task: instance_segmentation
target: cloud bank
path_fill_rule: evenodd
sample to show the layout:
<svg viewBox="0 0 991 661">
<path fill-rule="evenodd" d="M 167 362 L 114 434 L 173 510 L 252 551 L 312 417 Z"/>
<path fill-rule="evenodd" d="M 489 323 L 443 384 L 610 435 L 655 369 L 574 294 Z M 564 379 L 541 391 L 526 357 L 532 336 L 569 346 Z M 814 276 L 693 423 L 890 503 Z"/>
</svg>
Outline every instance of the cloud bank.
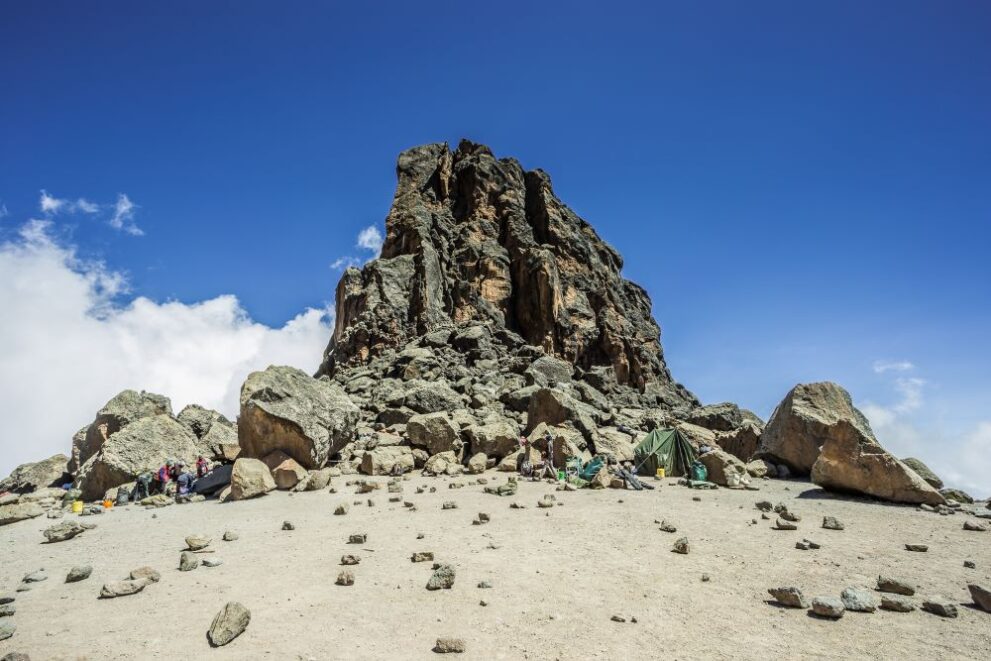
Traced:
<svg viewBox="0 0 991 661">
<path fill-rule="evenodd" d="M 0 475 L 5 475 L 18 464 L 69 451 L 73 432 L 92 421 L 95 411 L 122 388 L 143 389 L 169 396 L 176 411 L 193 401 L 236 417 L 240 385 L 249 372 L 274 364 L 289 364 L 311 372 L 317 368 L 333 327 L 328 310 L 306 309 L 281 328 L 271 328 L 251 320 L 235 296 L 223 296 L 191 304 L 173 301 L 161 303 L 142 297 L 119 303 L 127 289 L 126 277 L 101 263 L 82 260 L 74 248 L 56 240 L 50 220 L 33 220 L 24 225 L 17 236 L 0 244 L 0 307 L 5 313 L 0 329 L 0 406 L 3 412 L 4 432 L 0 439 Z"/>
</svg>

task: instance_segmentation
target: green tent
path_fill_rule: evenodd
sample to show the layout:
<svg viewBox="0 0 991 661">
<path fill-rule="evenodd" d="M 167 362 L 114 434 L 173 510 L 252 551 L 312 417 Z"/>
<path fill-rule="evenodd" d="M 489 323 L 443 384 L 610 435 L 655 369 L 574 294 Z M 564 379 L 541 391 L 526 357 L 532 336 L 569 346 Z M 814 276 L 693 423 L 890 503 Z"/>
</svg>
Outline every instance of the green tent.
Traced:
<svg viewBox="0 0 991 661">
<path fill-rule="evenodd" d="M 646 435 L 634 450 L 634 463 L 639 475 L 656 475 L 657 469 L 663 467 L 668 476 L 685 476 L 690 474 L 690 467 L 696 456 L 694 449 L 685 437 L 676 429 L 655 429 Z"/>
</svg>

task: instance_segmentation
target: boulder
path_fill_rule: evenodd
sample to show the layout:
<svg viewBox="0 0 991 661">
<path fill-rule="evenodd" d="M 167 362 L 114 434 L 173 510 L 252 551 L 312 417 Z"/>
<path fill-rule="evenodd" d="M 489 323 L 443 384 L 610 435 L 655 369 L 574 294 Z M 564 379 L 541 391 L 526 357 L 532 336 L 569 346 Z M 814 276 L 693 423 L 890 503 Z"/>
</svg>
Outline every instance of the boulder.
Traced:
<svg viewBox="0 0 991 661">
<path fill-rule="evenodd" d="M 501 472 L 517 472 L 520 464 L 523 451 L 519 449 L 515 452 L 503 458 L 497 465 L 496 469 Z M 540 461 L 541 457 L 538 451 L 531 447 L 529 451 L 530 460 L 532 465 L 536 465 Z"/>
<path fill-rule="evenodd" d="M 775 465 L 763 459 L 756 459 L 747 463 L 746 467 L 748 474 L 752 477 L 758 478 L 771 477 L 769 478 L 777 477 L 777 471 Z"/>
<path fill-rule="evenodd" d="M 748 475 L 746 467 L 741 461 L 731 454 L 720 449 L 716 448 L 708 452 L 700 455 L 698 459 L 707 468 L 709 481 L 721 486 L 736 486 L 740 483 L 740 479 Z M 737 476 L 731 479 L 732 474 Z"/>
<path fill-rule="evenodd" d="M 510 419 L 498 416 L 495 418 L 487 421 L 483 424 L 476 424 L 468 426 L 465 430 L 465 435 L 469 440 L 472 453 L 481 453 L 501 459 L 519 449 L 519 426 Z"/>
<path fill-rule="evenodd" d="M 250 374 L 241 389 L 238 434 L 243 457 L 261 458 L 276 450 L 282 450 L 306 469 L 320 468 L 335 454 L 355 438 L 355 428 L 359 419 L 359 410 L 340 386 L 326 379 L 315 379 L 294 367 L 272 366 L 265 370 Z"/>
<path fill-rule="evenodd" d="M 226 645 L 244 632 L 250 623 L 251 613 L 247 608 L 238 602 L 231 601 L 226 604 L 214 618 L 208 631 L 208 638 L 211 645 L 215 647 Z"/>
<path fill-rule="evenodd" d="M 293 488 L 308 475 L 307 470 L 291 457 L 282 451 L 278 450 L 267 455 L 261 460 L 269 469 L 277 489 L 288 490 Z"/>
<path fill-rule="evenodd" d="M 25 493 L 48 487 L 61 486 L 66 480 L 66 471 L 69 458 L 62 454 L 58 454 L 39 462 L 18 465 L 8 477 L 0 481 L 0 492 Z"/>
<path fill-rule="evenodd" d="M 45 513 L 45 509 L 38 504 L 33 502 L 17 502 L 0 506 L 0 526 L 11 524 L 20 521 L 37 517 Z"/>
<path fill-rule="evenodd" d="M 988 587 L 975 584 L 968 584 L 968 589 L 974 604 L 984 611 L 991 613 L 991 591 Z"/>
<path fill-rule="evenodd" d="M 231 489 L 229 497 L 232 500 L 242 500 L 262 495 L 276 489 L 276 484 L 268 467 L 260 460 L 248 458 L 239 458 L 234 464 L 231 479 Z"/>
<path fill-rule="evenodd" d="M 412 416 L 407 423 L 407 434 L 412 444 L 424 447 L 431 455 L 451 451 L 458 452 L 462 446 L 459 426 L 446 413 L 438 412 Z"/>
<path fill-rule="evenodd" d="M 545 355 L 534 360 L 527 369 L 524 374 L 528 385 L 537 385 L 543 387 L 551 387 L 555 385 L 569 383 L 574 372 L 574 368 L 571 363 L 556 357 Z"/>
<path fill-rule="evenodd" d="M 43 534 L 48 543 L 54 543 L 69 540 L 87 530 L 76 521 L 64 521 L 64 522 L 54 525 L 46 529 Z"/>
<path fill-rule="evenodd" d="M 188 466 L 193 466 L 197 457 L 206 451 L 199 440 L 184 426 L 167 414 L 144 417 L 127 425 L 104 441 L 99 451 L 89 457 L 79 469 L 75 487 L 81 490 L 83 500 L 94 500 L 102 498 L 106 491 L 134 481 L 143 472 L 155 471 L 169 459 L 182 460 Z"/>
<path fill-rule="evenodd" d="M 695 407 L 684 419 L 690 423 L 715 431 L 729 432 L 739 428 L 746 423 L 756 427 L 759 434 L 763 424 L 759 417 L 750 411 L 739 408 L 736 404 L 726 402 L 717 404 Z"/>
<path fill-rule="evenodd" d="M 446 474 L 448 466 L 455 465 L 459 465 L 459 460 L 457 455 L 452 451 L 448 451 L 432 455 L 426 462 L 423 469 L 426 473 L 437 475 Z"/>
<path fill-rule="evenodd" d="M 328 467 L 319 470 L 311 471 L 302 487 L 303 491 L 317 491 L 327 488 L 331 483 L 332 478 L 340 474 L 336 468 Z"/>
<path fill-rule="evenodd" d="M 946 500 L 954 501 L 958 503 L 967 504 L 975 503 L 973 497 L 961 489 L 951 488 L 943 488 L 938 491 Z"/>
<path fill-rule="evenodd" d="M 111 399 L 106 405 L 97 412 L 94 422 L 73 437 L 72 455 L 66 470 L 75 475 L 87 460 L 100 450 L 109 437 L 140 419 L 165 415 L 171 417 L 172 413 L 171 401 L 166 397 L 144 391 L 124 390 Z"/>
<path fill-rule="evenodd" d="M 463 407 L 462 397 L 456 392 L 444 381 L 427 382 L 423 381 L 411 381 L 407 387 L 404 403 L 406 407 L 420 414 L 450 411 Z"/>
<path fill-rule="evenodd" d="M 756 453 L 760 442 L 761 428 L 751 421 L 746 421 L 734 430 L 716 433 L 715 441 L 722 449 L 745 463 L 750 461 Z"/>
<path fill-rule="evenodd" d="M 183 408 L 176 417 L 177 421 L 187 427 L 196 437 L 201 439 L 209 433 L 216 423 L 233 430 L 234 426 L 227 418 L 217 411 L 203 407 L 197 404 L 190 404 Z"/>
<path fill-rule="evenodd" d="M 485 453 L 480 452 L 473 455 L 469 460 L 467 465 L 468 473 L 477 474 L 483 473 L 486 469 L 488 464 L 488 458 Z"/>
<path fill-rule="evenodd" d="M 587 442 L 594 442 L 597 430 L 596 425 L 589 412 L 585 409 L 569 395 L 561 390 L 548 388 L 542 388 L 533 394 L 529 402 L 526 431 L 528 435 L 542 423 L 550 427 L 566 425 L 570 426 L 579 431 Z"/>
<path fill-rule="evenodd" d="M 359 470 L 366 475 L 389 475 L 398 466 L 404 473 L 412 471 L 415 463 L 411 448 L 406 446 L 384 445 L 365 452 L 362 457 Z"/>
<path fill-rule="evenodd" d="M 827 441 L 840 435 L 847 435 L 874 439 L 868 422 L 861 412 L 854 407 L 849 394 L 842 387 L 829 382 L 796 385 L 775 410 L 761 435 L 757 456 L 788 467 L 794 476 L 809 475 L 819 456 L 820 449 Z"/>
<path fill-rule="evenodd" d="M 923 480 L 936 489 L 942 489 L 944 485 L 943 481 L 925 464 L 917 458 L 909 457 L 901 461 L 919 475 Z"/>
<path fill-rule="evenodd" d="M 633 439 L 630 435 L 620 431 L 614 427 L 599 427 L 595 442 L 595 449 L 597 453 L 608 453 L 614 457 L 619 461 L 633 460 L 635 446 Z"/>
<path fill-rule="evenodd" d="M 584 463 L 592 458 L 587 445 L 581 433 L 572 428 L 559 426 L 551 427 L 545 424 L 539 424 L 529 435 L 529 439 L 533 447 L 541 452 L 548 451 L 546 438 L 549 433 L 551 440 L 551 447 L 553 451 L 553 463 L 555 468 L 562 469 L 566 467 L 568 459 L 578 458 Z"/>
</svg>

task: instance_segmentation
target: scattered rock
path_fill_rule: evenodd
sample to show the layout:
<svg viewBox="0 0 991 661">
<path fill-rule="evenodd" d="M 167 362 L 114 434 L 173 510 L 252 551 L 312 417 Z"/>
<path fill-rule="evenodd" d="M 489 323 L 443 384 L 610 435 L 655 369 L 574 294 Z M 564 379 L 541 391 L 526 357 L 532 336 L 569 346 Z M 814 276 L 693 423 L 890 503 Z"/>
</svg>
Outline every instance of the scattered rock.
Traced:
<svg viewBox="0 0 991 661">
<path fill-rule="evenodd" d="M 143 566 L 130 571 L 129 578 L 132 580 L 146 580 L 150 583 L 156 583 L 160 581 L 161 575 L 158 571 L 149 566 Z"/>
<path fill-rule="evenodd" d="M 968 584 L 968 589 L 972 599 L 976 605 L 984 611 L 991 612 L 991 589 L 977 584 Z"/>
<path fill-rule="evenodd" d="M 437 653 L 464 653 L 466 650 L 466 645 L 464 639 L 449 637 L 437 638 L 433 651 Z"/>
<path fill-rule="evenodd" d="M 0 623 L 0 641 L 8 639 L 12 637 L 16 631 L 16 625 L 12 621 L 8 620 L 2 620 Z"/>
<path fill-rule="evenodd" d="M 257 497 L 276 489 L 276 484 L 267 465 L 258 459 L 246 457 L 239 457 L 235 462 L 232 471 L 229 500 L 242 500 Z"/>
<path fill-rule="evenodd" d="M 492 583 L 486 580 L 482 580 L 484 581 L 481 581 L 477 584 L 477 588 L 482 589 L 491 589 L 492 587 Z"/>
<path fill-rule="evenodd" d="M 91 576 L 93 569 L 90 565 L 73 566 L 68 573 L 65 580 L 66 583 L 72 583 L 85 580 Z"/>
<path fill-rule="evenodd" d="M 988 529 L 986 525 L 984 524 L 969 521 L 965 521 L 963 525 L 963 530 L 967 531 L 971 531 L 986 532 Z"/>
<path fill-rule="evenodd" d="M 340 564 L 346 566 L 356 565 L 360 563 L 360 559 L 358 556 L 351 554 L 346 554 L 341 556 Z"/>
<path fill-rule="evenodd" d="M 905 550 L 912 552 L 928 552 L 928 546 L 921 544 L 905 544 Z"/>
<path fill-rule="evenodd" d="M 841 599 L 834 597 L 817 597 L 812 599 L 812 612 L 816 615 L 825 618 L 838 619 L 843 616 L 845 608 Z"/>
<path fill-rule="evenodd" d="M 222 540 L 228 542 L 236 541 L 239 539 L 239 535 L 236 531 L 227 530 L 223 535 Z"/>
<path fill-rule="evenodd" d="M 349 536 L 348 543 L 351 544 L 362 544 L 366 543 L 367 539 L 367 533 L 358 533 L 356 534 L 352 534 Z"/>
<path fill-rule="evenodd" d="M 450 589 L 453 587 L 455 576 L 455 570 L 451 565 L 441 564 L 436 567 L 426 586 L 427 590 Z"/>
<path fill-rule="evenodd" d="M 336 584 L 340 586 L 352 586 L 354 583 L 354 575 L 352 571 L 348 570 L 342 570 L 339 574 L 336 580 Z"/>
<path fill-rule="evenodd" d="M 972 561 L 967 560 L 969 561 L 964 561 L 963 565 L 965 568 L 974 569 L 976 568 L 976 564 Z"/>
<path fill-rule="evenodd" d="M 185 538 L 188 551 L 199 551 L 206 548 L 212 543 L 212 539 L 201 535 L 192 535 Z"/>
<path fill-rule="evenodd" d="M 922 610 L 941 617 L 954 618 L 958 617 L 958 610 L 956 605 L 948 599 L 938 596 L 933 597 L 924 601 L 922 605 Z"/>
<path fill-rule="evenodd" d="M 853 587 L 845 588 L 840 596 L 844 607 L 847 611 L 862 612 L 874 612 L 878 606 L 878 602 L 873 593 L 866 589 Z"/>
<path fill-rule="evenodd" d="M 290 521 L 287 520 L 282 523 L 282 525 L 281 529 L 284 531 L 290 531 L 295 530 L 295 528 L 294 524 Z"/>
<path fill-rule="evenodd" d="M 880 608 L 884 610 L 899 612 L 910 612 L 916 609 L 915 604 L 905 596 L 896 594 L 882 594 L 880 602 Z"/>
<path fill-rule="evenodd" d="M 797 530 L 797 525 L 791 522 L 779 517 L 776 521 L 775 528 L 779 530 Z"/>
<path fill-rule="evenodd" d="M 336 515 L 346 515 L 349 510 L 349 506 L 346 502 L 338 505 L 333 513 Z"/>
<path fill-rule="evenodd" d="M 807 609 L 809 605 L 801 591 L 796 587 L 781 587 L 777 588 L 772 588 L 768 589 L 769 594 L 779 603 L 786 607 Z"/>
<path fill-rule="evenodd" d="M 213 568 L 221 566 L 223 564 L 223 560 L 219 558 L 213 557 L 211 558 L 205 558 L 201 561 L 204 567 Z"/>
<path fill-rule="evenodd" d="M 245 631 L 250 622 L 251 614 L 247 608 L 238 602 L 231 601 L 227 603 L 214 618 L 208 631 L 208 638 L 211 645 L 217 647 L 225 645 L 229 643 Z"/>
<path fill-rule="evenodd" d="M 458 507 L 457 503 L 453 501 L 447 501 L 442 504 L 442 510 L 450 510 L 457 509 Z"/>
<path fill-rule="evenodd" d="M 16 606 L 13 604 L 4 604 L 0 606 L 0 618 L 13 616 L 16 612 Z"/>
<path fill-rule="evenodd" d="M 882 575 L 877 578 L 877 590 L 883 592 L 911 596 L 915 594 L 915 587 L 906 581 L 897 578 L 887 577 Z"/>
<path fill-rule="evenodd" d="M 610 619 L 611 621 L 619 623 L 624 623 L 626 622 L 626 618 L 619 615 L 612 615 Z"/>
<path fill-rule="evenodd" d="M 180 571 L 191 571 L 195 569 L 199 566 L 199 558 L 194 553 L 187 551 L 181 552 L 179 568 Z"/>
<path fill-rule="evenodd" d="M 75 521 L 66 521 L 47 528 L 43 533 L 48 543 L 54 543 L 69 540 L 80 534 L 87 529 Z"/>
<path fill-rule="evenodd" d="M 824 516 L 822 524 L 822 528 L 832 530 L 844 530 L 845 525 L 836 518 L 832 516 Z"/>
<path fill-rule="evenodd" d="M 676 553 L 683 554 L 689 554 L 690 548 L 689 541 L 687 537 L 682 537 L 675 541 L 673 545 L 672 551 Z"/>
<path fill-rule="evenodd" d="M 151 581 L 144 579 L 138 579 L 136 580 L 126 580 L 109 582 L 102 587 L 99 597 L 107 599 L 131 595 L 143 590 Z"/>
</svg>

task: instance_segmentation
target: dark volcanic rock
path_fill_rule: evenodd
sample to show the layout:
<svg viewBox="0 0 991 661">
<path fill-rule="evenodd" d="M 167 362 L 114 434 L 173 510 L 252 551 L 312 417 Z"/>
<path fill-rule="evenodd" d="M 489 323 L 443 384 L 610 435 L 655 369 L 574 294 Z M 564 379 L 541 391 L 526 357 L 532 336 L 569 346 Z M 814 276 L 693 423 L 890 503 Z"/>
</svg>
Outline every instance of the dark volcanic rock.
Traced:
<svg viewBox="0 0 991 661">
<path fill-rule="evenodd" d="M 589 225 L 554 196 L 548 175 L 540 170 L 525 171 L 515 159 L 496 159 L 487 147 L 464 141 L 452 152 L 445 143 L 412 148 L 399 156 L 397 168 L 398 185 L 386 223 L 387 236 L 380 257 L 361 269 L 348 268 L 337 286 L 335 330 L 318 374 L 334 375 L 344 367 L 354 368 L 403 349 L 419 337 L 436 352 L 433 357 L 413 358 L 416 374 L 423 369 L 441 371 L 453 383 L 467 375 L 464 368 L 486 361 L 519 375 L 528 369 L 528 383 L 544 386 L 565 379 L 570 369 L 547 360 L 531 364 L 543 355 L 559 358 L 582 373 L 595 373 L 598 389 L 626 386 L 643 403 L 690 410 L 699 402 L 671 378 L 663 357 L 659 327 L 651 316 L 651 303 L 644 289 L 621 277 L 622 259 Z M 409 364 L 394 363 L 392 376 L 410 379 Z M 604 377 L 597 368 L 612 367 L 612 374 Z M 451 359 L 451 351 L 461 354 L 460 365 Z"/>
</svg>

